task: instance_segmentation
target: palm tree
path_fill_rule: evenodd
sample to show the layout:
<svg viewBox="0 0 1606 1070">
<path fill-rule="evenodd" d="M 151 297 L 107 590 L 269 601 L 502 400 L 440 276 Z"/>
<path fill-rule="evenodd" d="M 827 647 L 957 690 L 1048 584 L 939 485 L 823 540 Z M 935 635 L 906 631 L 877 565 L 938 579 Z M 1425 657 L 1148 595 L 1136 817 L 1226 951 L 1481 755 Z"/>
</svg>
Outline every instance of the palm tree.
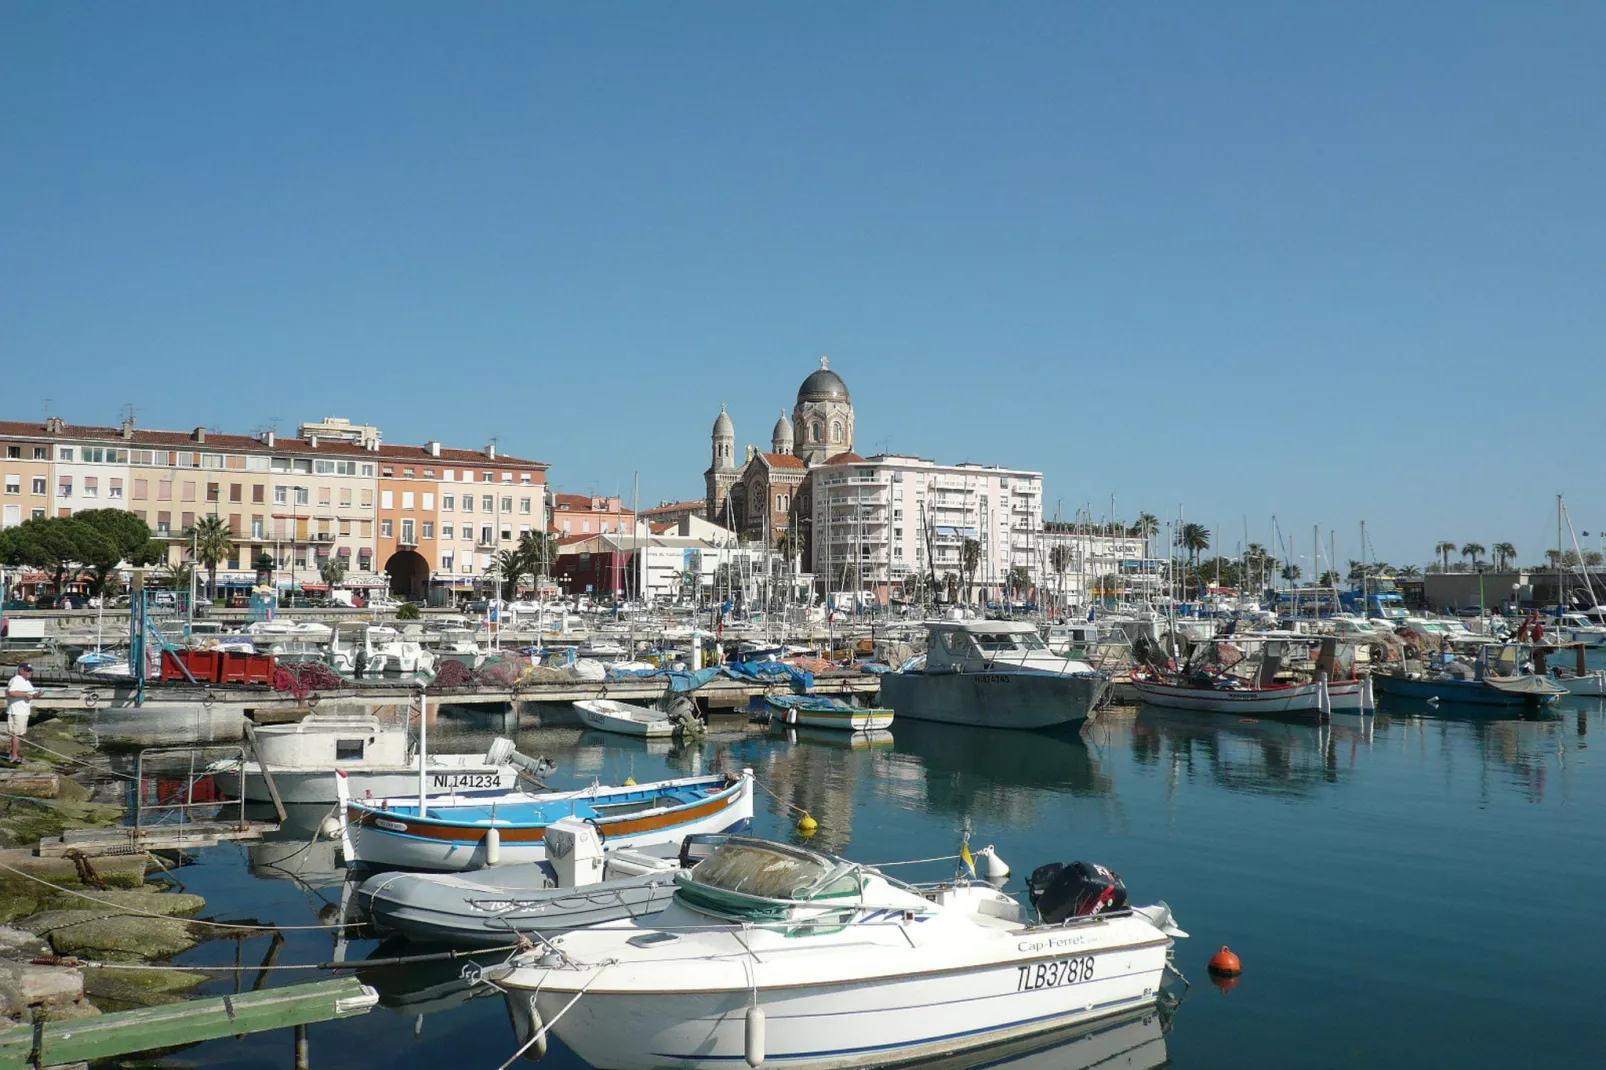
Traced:
<svg viewBox="0 0 1606 1070">
<path fill-rule="evenodd" d="M 1449 555 L 1457 550 L 1456 544 L 1448 541 L 1441 541 L 1435 545 L 1434 553 L 1441 556 L 1442 562 L 1442 571 L 1448 571 L 1448 559 Z"/>
<path fill-rule="evenodd" d="M 346 573 L 346 566 L 338 556 L 330 556 L 321 564 L 319 569 L 321 578 L 331 589 L 339 584 L 344 580 Z"/>
<path fill-rule="evenodd" d="M 512 600 L 519 577 L 526 569 L 524 558 L 520 550 L 500 550 L 495 556 L 494 561 L 495 568 L 502 574 L 501 596 L 506 600 Z"/>
<path fill-rule="evenodd" d="M 1400 568 L 1397 573 L 1400 578 L 1417 578 L 1421 576 L 1422 571 L 1418 566 L 1412 565 L 1407 565 Z"/>
<path fill-rule="evenodd" d="M 972 600 L 975 575 L 979 567 L 981 556 L 981 545 L 975 538 L 966 538 L 963 542 L 961 552 L 961 566 L 965 576 L 966 598 L 967 603 Z"/>
<path fill-rule="evenodd" d="M 186 533 L 192 539 L 192 551 L 197 563 L 206 569 L 208 577 L 208 597 L 216 597 L 216 573 L 219 565 L 230 557 L 235 548 L 231 531 L 222 517 L 216 514 L 202 516 Z"/>
<path fill-rule="evenodd" d="M 166 563 L 159 568 L 156 578 L 173 591 L 189 593 L 193 582 L 194 574 L 194 568 L 188 563 L 181 560 Z"/>
<path fill-rule="evenodd" d="M 1327 587 L 1336 587 L 1340 579 L 1339 573 L 1335 570 L 1330 569 L 1323 572 L 1318 580 L 1318 586 Z"/>
<path fill-rule="evenodd" d="M 1474 542 L 1468 542 L 1460 548 L 1461 556 L 1470 556 L 1474 569 L 1479 564 L 1478 559 L 1479 555 L 1485 552 L 1485 547 L 1481 544 Z"/>
<path fill-rule="evenodd" d="M 1202 525 L 1197 523 L 1185 523 L 1178 531 L 1175 537 L 1176 544 L 1188 552 L 1190 562 L 1196 564 L 1199 553 L 1210 547 L 1210 531 Z"/>
<path fill-rule="evenodd" d="M 1281 575 L 1284 580 L 1291 582 L 1298 580 L 1301 576 L 1301 568 L 1296 564 L 1290 563 L 1281 570 Z"/>
<path fill-rule="evenodd" d="M 1132 534 L 1143 539 L 1143 558 L 1149 558 L 1149 540 L 1159 533 L 1159 522 L 1156 516 L 1147 512 L 1141 512 L 1131 530 Z"/>
<path fill-rule="evenodd" d="M 1497 558 L 1499 570 L 1504 571 L 1507 567 L 1509 561 L 1515 558 L 1517 551 L 1514 545 L 1509 542 L 1498 542 L 1491 547 L 1491 551 Z"/>
</svg>

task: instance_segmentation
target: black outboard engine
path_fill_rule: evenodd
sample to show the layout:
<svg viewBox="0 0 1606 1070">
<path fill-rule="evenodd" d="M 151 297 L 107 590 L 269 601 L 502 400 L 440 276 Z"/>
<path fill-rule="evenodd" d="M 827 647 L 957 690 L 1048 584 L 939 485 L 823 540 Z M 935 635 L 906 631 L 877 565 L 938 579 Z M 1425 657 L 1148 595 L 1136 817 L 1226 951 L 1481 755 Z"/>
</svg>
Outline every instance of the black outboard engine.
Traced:
<svg viewBox="0 0 1606 1070">
<path fill-rule="evenodd" d="M 1052 863 L 1039 867 L 1028 880 L 1029 899 L 1044 924 L 1056 924 L 1072 917 L 1097 915 L 1104 912 L 1124 909 L 1128 903 L 1127 890 L 1119 875 L 1100 865 L 1083 861 L 1068 864 Z"/>
</svg>

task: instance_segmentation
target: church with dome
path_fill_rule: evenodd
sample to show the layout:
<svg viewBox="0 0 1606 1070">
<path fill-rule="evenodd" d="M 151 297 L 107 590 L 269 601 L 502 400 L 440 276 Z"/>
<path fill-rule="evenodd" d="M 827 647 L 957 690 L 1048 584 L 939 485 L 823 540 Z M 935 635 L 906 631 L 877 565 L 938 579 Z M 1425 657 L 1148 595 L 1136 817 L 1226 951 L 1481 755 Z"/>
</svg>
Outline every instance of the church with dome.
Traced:
<svg viewBox="0 0 1606 1070">
<path fill-rule="evenodd" d="M 810 509 L 811 473 L 821 465 L 853 459 L 854 411 L 847 385 L 822 356 L 819 367 L 801 383 L 790 415 L 783 409 L 773 428 L 769 452 L 749 445 L 738 458 L 734 422 L 722 406 L 712 430 L 712 464 L 705 474 L 707 519 L 752 540 L 781 546 L 792 530 L 806 538 Z M 794 550 L 802 551 L 806 543 L 794 539 Z"/>
</svg>

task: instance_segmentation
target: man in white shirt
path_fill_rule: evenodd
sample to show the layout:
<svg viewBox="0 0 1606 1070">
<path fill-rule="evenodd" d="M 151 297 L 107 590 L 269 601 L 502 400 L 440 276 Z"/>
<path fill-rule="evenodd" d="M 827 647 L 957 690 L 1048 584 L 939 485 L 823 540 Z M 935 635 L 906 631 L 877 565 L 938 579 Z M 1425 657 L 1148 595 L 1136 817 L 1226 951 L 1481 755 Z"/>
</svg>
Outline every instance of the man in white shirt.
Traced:
<svg viewBox="0 0 1606 1070">
<path fill-rule="evenodd" d="M 30 663 L 24 662 L 18 666 L 17 672 L 10 680 L 7 686 L 7 722 L 10 735 L 10 760 L 14 765 L 21 762 L 21 739 L 25 735 L 31 711 L 31 700 L 37 690 L 31 682 L 33 668 Z"/>
</svg>

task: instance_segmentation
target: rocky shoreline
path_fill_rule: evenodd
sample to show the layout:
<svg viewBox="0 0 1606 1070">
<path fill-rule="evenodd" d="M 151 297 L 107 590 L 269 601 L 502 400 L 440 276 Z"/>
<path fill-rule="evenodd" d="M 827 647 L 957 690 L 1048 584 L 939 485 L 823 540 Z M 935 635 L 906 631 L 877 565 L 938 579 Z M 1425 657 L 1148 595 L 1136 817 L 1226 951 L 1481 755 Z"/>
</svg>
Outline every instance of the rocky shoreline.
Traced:
<svg viewBox="0 0 1606 1070">
<path fill-rule="evenodd" d="M 40 839 L 60 836 L 65 830 L 118 825 L 126 814 L 117 783 L 96 777 L 95 749 L 77 736 L 73 722 L 48 720 L 31 727 L 27 740 L 45 747 L 24 747 L 29 760 L 21 767 L 0 772 L 0 1010 L 15 1027 L 175 1002 L 183 999 L 210 976 L 195 971 L 130 968 L 166 961 L 217 935 L 214 926 L 193 920 L 207 905 L 202 897 L 174 891 L 165 867 L 146 853 L 84 857 L 42 857 L 34 852 Z M 115 963 L 119 966 L 84 966 L 85 962 Z"/>
</svg>

